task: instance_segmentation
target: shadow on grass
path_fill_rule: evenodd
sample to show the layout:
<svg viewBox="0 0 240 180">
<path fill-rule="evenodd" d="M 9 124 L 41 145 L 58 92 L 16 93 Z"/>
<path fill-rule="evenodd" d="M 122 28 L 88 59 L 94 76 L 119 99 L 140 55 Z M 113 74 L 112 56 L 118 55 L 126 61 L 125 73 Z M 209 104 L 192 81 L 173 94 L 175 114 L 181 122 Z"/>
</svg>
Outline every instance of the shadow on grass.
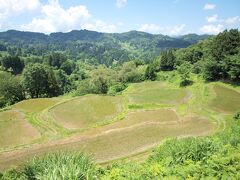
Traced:
<svg viewBox="0 0 240 180">
<path fill-rule="evenodd" d="M 193 83 L 193 81 L 189 80 L 185 80 L 181 82 L 180 83 L 180 87 L 182 87 L 191 86 Z"/>
</svg>

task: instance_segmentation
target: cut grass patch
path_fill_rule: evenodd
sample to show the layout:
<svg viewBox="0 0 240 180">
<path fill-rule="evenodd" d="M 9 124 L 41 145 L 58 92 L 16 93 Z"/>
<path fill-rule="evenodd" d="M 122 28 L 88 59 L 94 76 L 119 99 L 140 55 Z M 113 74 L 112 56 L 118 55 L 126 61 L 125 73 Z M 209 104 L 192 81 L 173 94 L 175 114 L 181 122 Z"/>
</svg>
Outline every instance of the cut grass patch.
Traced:
<svg viewBox="0 0 240 180">
<path fill-rule="evenodd" d="M 82 129 L 90 127 L 107 120 L 110 120 L 117 116 L 117 115 L 123 111 L 123 97 L 117 96 L 115 97 L 109 96 L 89 95 L 91 96 L 86 96 L 75 99 L 61 104 L 51 109 L 50 112 L 53 116 L 57 123 L 68 129 Z"/>
<path fill-rule="evenodd" d="M 209 107 L 220 112 L 229 113 L 234 113 L 240 110 L 240 93 L 229 88 L 225 87 L 221 85 L 215 84 L 214 86 L 213 84 L 213 89 L 216 95 L 216 97 L 209 103 Z"/>
<path fill-rule="evenodd" d="M 32 125 L 27 122 L 23 114 L 17 111 L 11 110 L 12 111 L 8 111 L 0 112 L 0 149 L 3 149 L 17 146 L 30 143 L 34 140 L 41 137 L 39 133 Z"/>
</svg>

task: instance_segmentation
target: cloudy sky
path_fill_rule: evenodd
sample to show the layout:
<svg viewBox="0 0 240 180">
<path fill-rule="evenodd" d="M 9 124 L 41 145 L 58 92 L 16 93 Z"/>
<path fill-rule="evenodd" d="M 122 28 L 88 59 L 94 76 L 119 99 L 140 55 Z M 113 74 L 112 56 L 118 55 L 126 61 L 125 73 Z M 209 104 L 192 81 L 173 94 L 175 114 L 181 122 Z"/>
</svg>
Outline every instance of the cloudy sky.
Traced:
<svg viewBox="0 0 240 180">
<path fill-rule="evenodd" d="M 124 32 L 132 30 L 137 30 L 157 34 L 165 34 L 173 36 L 190 33 L 206 34 L 216 34 L 225 29 L 240 27 L 240 0 L 0 0 L 0 31 L 5 31 L 11 29 L 39 32 L 43 32 L 48 34 L 52 32 L 67 32 L 73 30 L 86 29 L 104 32 Z"/>
</svg>

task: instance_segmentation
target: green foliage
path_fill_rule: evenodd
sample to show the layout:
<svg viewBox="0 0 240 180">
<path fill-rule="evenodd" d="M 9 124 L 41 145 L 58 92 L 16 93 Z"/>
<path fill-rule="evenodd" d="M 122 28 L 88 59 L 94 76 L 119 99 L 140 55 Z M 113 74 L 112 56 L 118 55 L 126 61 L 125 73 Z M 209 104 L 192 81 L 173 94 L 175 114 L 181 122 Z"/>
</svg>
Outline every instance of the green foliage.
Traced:
<svg viewBox="0 0 240 180">
<path fill-rule="evenodd" d="M 237 54 L 238 50 L 238 49 L 240 46 L 240 34 L 238 30 L 239 29 L 232 29 L 228 31 L 226 30 L 223 32 L 218 34 L 211 45 L 211 51 L 210 51 L 213 58 L 219 62 L 219 61 L 223 60 L 226 56 L 231 55 Z"/>
<path fill-rule="evenodd" d="M 89 79 L 85 79 L 87 80 L 80 81 L 77 87 L 77 88 L 74 93 L 75 96 L 79 96 L 87 94 L 92 94 L 94 92 L 94 88 L 92 84 Z"/>
<path fill-rule="evenodd" d="M 116 95 L 121 92 L 128 87 L 127 86 L 127 85 L 123 83 L 118 83 L 110 87 L 107 93 L 109 95 Z"/>
<path fill-rule="evenodd" d="M 17 76 L 14 76 L 9 73 L 5 72 L 0 72 L 0 94 L 2 97 L 1 101 L 2 103 L 0 106 L 1 107 L 5 105 L 6 103 L 11 104 L 18 102 L 26 98 L 25 97 L 25 96 L 23 87 L 21 83 L 21 77 Z"/>
<path fill-rule="evenodd" d="M 218 80 L 220 78 L 219 73 L 220 69 L 219 64 L 215 61 L 211 61 L 210 59 L 206 59 L 208 60 L 205 60 L 203 68 L 203 75 L 204 79 L 211 81 L 212 80 Z"/>
<path fill-rule="evenodd" d="M 45 56 L 49 54 L 53 51 L 60 51 L 66 53 L 72 59 L 79 59 L 94 64 L 104 64 L 111 67 L 114 63 L 121 64 L 124 62 L 136 59 L 139 59 L 145 62 L 149 62 L 160 54 L 163 50 L 171 48 L 181 48 L 186 47 L 208 37 L 205 35 L 195 35 L 179 37 L 176 38 L 162 35 L 154 35 L 142 32 L 132 31 L 124 33 L 115 33 L 111 34 L 107 33 L 102 33 L 85 30 L 76 31 L 76 30 L 66 33 L 54 33 L 47 35 L 41 33 L 25 32 L 10 30 L 9 31 L 0 33 L 0 40 L 4 45 L 3 50 L 8 50 L 8 53 L 13 55 L 20 54 L 23 56 L 35 55 L 40 56 Z M 49 65 L 56 67 L 60 67 L 61 61 L 59 58 L 55 59 L 49 59 Z"/>
<path fill-rule="evenodd" d="M 160 59 L 160 69 L 166 71 L 170 71 L 174 69 L 176 59 L 174 55 L 172 50 L 168 50 L 170 51 L 166 51 L 162 52 Z"/>
<path fill-rule="evenodd" d="M 238 54 L 231 56 L 226 57 L 224 60 L 225 63 L 227 67 L 227 72 L 230 79 L 234 81 L 240 81 L 240 49 L 238 53 Z"/>
<path fill-rule="evenodd" d="M 187 61 L 193 65 L 193 73 L 202 73 L 204 79 L 208 81 L 212 81 L 222 79 L 224 79 L 237 82 L 240 81 L 240 60 L 239 56 L 240 52 L 240 35 L 239 30 L 235 29 L 228 30 L 223 31 L 225 32 L 220 33 L 216 36 L 203 41 L 191 46 L 187 48 L 178 50 L 174 53 L 176 57 L 176 64 L 178 66 Z"/>
<path fill-rule="evenodd" d="M 59 152 L 57 153 L 48 154 L 41 157 L 37 157 L 32 160 L 25 165 L 22 170 L 18 171 L 19 170 L 12 170 L 4 174 L 2 178 L 5 180 L 13 178 L 22 179 L 48 179 L 50 180 L 55 179 L 72 180 L 77 179 L 81 180 L 90 179 L 96 179 L 96 173 L 95 166 L 92 161 L 91 158 L 82 153 L 74 152 L 76 153 L 69 153 Z"/>
<path fill-rule="evenodd" d="M 56 68 L 60 68 L 63 64 L 63 68 L 66 68 L 67 72 L 68 70 L 66 66 L 68 65 L 62 63 L 66 62 L 67 58 L 64 54 L 55 52 L 54 52 L 49 55 L 47 60 L 49 65 Z"/>
<path fill-rule="evenodd" d="M 151 64 L 147 66 L 145 73 L 145 79 L 152 80 L 152 81 L 156 80 L 156 76 L 157 77 L 155 70 L 156 71 L 154 66 L 155 65 Z"/>
<path fill-rule="evenodd" d="M 54 72 L 58 86 L 59 86 L 60 94 L 63 94 L 69 92 L 76 87 L 74 85 L 73 83 L 64 71 L 60 69 L 61 70 L 58 70 L 54 71 Z"/>
<path fill-rule="evenodd" d="M 239 112 L 235 114 L 234 117 L 235 120 L 240 120 L 240 112 Z"/>
<path fill-rule="evenodd" d="M 64 71 L 65 71 L 66 74 L 69 75 L 75 70 L 76 66 L 74 62 L 69 60 L 66 61 L 62 63 L 60 68 Z"/>
<path fill-rule="evenodd" d="M 159 148 L 155 150 L 155 153 L 149 159 L 150 161 L 155 162 L 159 162 L 166 158 L 168 159 L 168 163 L 171 164 L 181 164 L 185 162 L 186 160 L 190 160 L 195 162 L 199 161 L 203 161 L 209 158 L 210 155 L 214 153 L 219 149 L 218 144 L 210 139 L 206 138 L 197 138 L 199 139 L 193 138 L 189 138 L 179 141 L 175 139 L 176 140 L 172 140 L 166 141 L 166 142 L 163 146 L 159 146 Z"/>
<path fill-rule="evenodd" d="M 20 74 L 22 71 L 24 67 L 24 62 L 17 56 L 6 56 L 1 59 L 1 64 L 3 68 L 3 70 L 8 71 L 15 75 L 18 74 Z"/>
<path fill-rule="evenodd" d="M 183 86 L 184 86 L 188 85 L 190 81 L 189 81 L 191 69 L 192 68 L 190 63 L 189 62 L 185 62 L 183 63 L 179 66 L 177 67 L 178 73 L 179 73 L 181 78 L 181 83 L 179 83 Z"/>
<path fill-rule="evenodd" d="M 27 92 L 32 98 L 45 97 L 51 97 L 55 96 L 59 94 L 59 87 L 55 76 L 53 70 L 49 67 L 45 65 L 36 63 L 36 64 L 29 65 L 24 69 L 23 76 L 23 84 Z"/>
<path fill-rule="evenodd" d="M 132 62 L 127 62 L 123 64 L 121 69 L 119 73 L 119 80 L 124 83 L 131 82 L 139 82 L 144 80 L 145 70 L 140 68 L 142 67 L 140 66 L 136 66 L 135 62 L 131 61 Z"/>
</svg>

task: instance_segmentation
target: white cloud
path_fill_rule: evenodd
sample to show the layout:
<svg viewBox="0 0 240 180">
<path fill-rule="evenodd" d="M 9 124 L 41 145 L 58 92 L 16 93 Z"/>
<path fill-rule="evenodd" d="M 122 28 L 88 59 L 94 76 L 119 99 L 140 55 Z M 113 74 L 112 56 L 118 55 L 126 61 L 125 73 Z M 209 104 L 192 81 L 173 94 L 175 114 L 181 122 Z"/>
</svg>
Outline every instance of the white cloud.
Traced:
<svg viewBox="0 0 240 180">
<path fill-rule="evenodd" d="M 159 33 L 173 35 L 178 35 L 182 34 L 184 29 L 186 25 L 184 24 L 178 25 L 171 27 L 162 27 L 156 24 L 142 24 L 138 30 L 141 31 L 152 33 Z"/>
<path fill-rule="evenodd" d="M 68 8 L 66 10 L 61 7 L 58 1 L 59 0 L 51 0 L 48 5 L 43 5 L 41 9 L 41 13 L 42 17 L 33 18 L 33 19 L 30 23 L 22 25 L 20 29 L 32 31 L 39 32 L 39 31 L 47 33 L 59 31 L 68 31 L 75 28 L 80 27 L 89 17 L 90 19 L 90 15 L 86 7 L 81 5 Z"/>
<path fill-rule="evenodd" d="M 203 33 L 213 34 L 217 34 L 223 30 L 224 26 L 221 24 L 216 25 L 210 24 L 208 25 L 204 25 L 204 26 L 200 28 L 200 31 Z"/>
<path fill-rule="evenodd" d="M 206 10 L 211 10 L 215 9 L 216 5 L 215 4 L 211 4 L 207 3 L 207 5 L 206 3 L 203 9 Z"/>
<path fill-rule="evenodd" d="M 206 17 L 207 22 L 212 23 L 217 21 L 218 17 L 218 15 L 216 13 L 215 15 Z"/>
<path fill-rule="evenodd" d="M 93 22 L 84 24 L 82 27 L 82 28 L 95 31 L 105 32 L 112 33 L 110 32 L 115 32 L 116 30 L 116 26 L 112 24 L 108 24 L 100 20 L 93 20 Z"/>
<path fill-rule="evenodd" d="M 65 32 L 67 32 L 74 29 L 86 29 L 105 32 L 112 32 L 117 29 L 114 25 L 108 24 L 102 21 L 97 19 L 93 19 L 86 6 L 81 5 L 77 6 L 69 7 L 68 9 L 64 9 L 59 3 L 58 0 L 51 0 L 48 4 L 44 5 L 43 4 L 41 8 L 40 15 L 37 17 L 33 18 L 31 22 L 26 24 L 21 25 L 21 30 L 25 30 L 37 32 L 41 32 L 48 33 L 60 31 Z"/>
<path fill-rule="evenodd" d="M 31 11 L 35 11 L 39 9 L 41 5 L 42 4 L 38 1 L 40 0 L 0 0 L 0 26 L 2 29 L 5 25 L 7 27 L 9 23 L 8 19 L 12 17 L 15 17 L 22 13 L 28 12 Z"/>
<path fill-rule="evenodd" d="M 127 0 L 118 0 L 116 1 L 116 5 L 119 9 L 120 8 L 124 7 L 127 3 Z"/>
<path fill-rule="evenodd" d="M 138 30 L 141 31 L 153 33 L 158 33 L 164 29 L 159 26 L 160 25 L 152 24 L 142 24 Z"/>
<path fill-rule="evenodd" d="M 227 18 L 226 20 L 223 21 L 227 24 L 233 24 L 240 23 L 240 17 L 238 16 L 236 16 L 234 17 Z"/>
<path fill-rule="evenodd" d="M 182 33 L 186 25 L 184 24 L 180 24 L 182 25 L 175 26 L 171 28 L 170 33 L 172 35 L 178 35 Z"/>
<path fill-rule="evenodd" d="M 37 9 L 40 5 L 40 4 L 39 0 L 0 0 L 0 12 L 1 14 L 12 15 L 13 13 L 17 13 L 25 11 L 33 10 Z"/>
</svg>

